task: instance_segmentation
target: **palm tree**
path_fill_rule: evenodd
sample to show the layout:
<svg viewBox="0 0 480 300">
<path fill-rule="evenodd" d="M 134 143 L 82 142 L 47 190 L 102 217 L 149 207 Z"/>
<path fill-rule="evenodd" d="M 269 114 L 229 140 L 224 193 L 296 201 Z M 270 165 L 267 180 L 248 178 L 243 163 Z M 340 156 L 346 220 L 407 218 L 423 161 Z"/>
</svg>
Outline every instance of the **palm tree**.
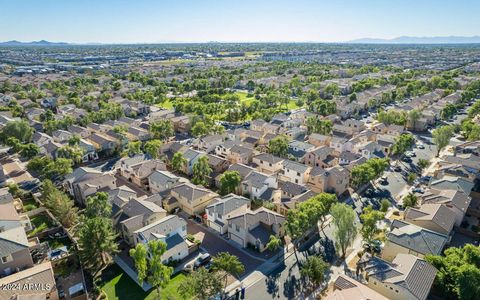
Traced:
<svg viewBox="0 0 480 300">
<path fill-rule="evenodd" d="M 179 172 L 183 170 L 187 163 L 187 159 L 185 158 L 181 152 L 176 152 L 173 157 L 171 162 L 173 170 L 177 172 Z"/>
<path fill-rule="evenodd" d="M 226 252 L 221 252 L 213 259 L 212 268 L 215 270 L 221 270 L 235 277 L 237 277 L 245 271 L 244 265 L 239 261 L 238 257 L 233 255 Z M 225 276 L 225 288 L 227 285 L 227 276 Z"/>
</svg>

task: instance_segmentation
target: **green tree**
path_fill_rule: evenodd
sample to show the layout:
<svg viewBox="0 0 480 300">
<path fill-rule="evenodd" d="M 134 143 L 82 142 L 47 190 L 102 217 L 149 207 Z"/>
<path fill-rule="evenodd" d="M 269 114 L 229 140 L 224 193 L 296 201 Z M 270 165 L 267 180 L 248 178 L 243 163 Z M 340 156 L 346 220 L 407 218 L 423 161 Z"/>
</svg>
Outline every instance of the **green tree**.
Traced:
<svg viewBox="0 0 480 300">
<path fill-rule="evenodd" d="M 151 123 L 150 127 L 150 131 L 154 139 L 166 140 L 174 135 L 174 130 L 173 123 L 169 120 L 162 120 Z"/>
<path fill-rule="evenodd" d="M 381 231 L 378 227 L 377 223 L 384 218 L 385 214 L 382 212 L 374 210 L 370 205 L 363 210 L 363 213 L 359 216 L 362 221 L 361 233 L 364 240 L 369 243 L 373 241 L 375 236 Z"/>
<path fill-rule="evenodd" d="M 389 159 L 372 158 L 364 163 L 357 165 L 352 168 L 351 175 L 351 184 L 356 187 L 360 187 L 360 186 L 378 178 L 383 174 L 384 170 L 388 167 L 389 163 Z"/>
<path fill-rule="evenodd" d="M 436 156 L 438 157 L 440 153 L 440 151 L 446 147 L 449 143 L 451 138 L 453 137 L 453 132 L 454 134 L 453 128 L 450 126 L 443 126 L 436 129 L 432 132 L 433 141 L 437 147 L 437 152 Z"/>
<path fill-rule="evenodd" d="M 407 183 L 411 185 L 412 185 L 416 178 L 416 174 L 412 172 L 410 172 L 409 174 L 408 172 L 407 179 Z"/>
<path fill-rule="evenodd" d="M 76 223 L 78 212 L 78 208 L 74 206 L 73 200 L 68 197 L 65 193 L 56 188 L 54 184 L 49 180 L 47 179 L 42 182 L 42 198 L 45 205 L 49 210 L 55 217 L 64 227 L 69 228 Z"/>
<path fill-rule="evenodd" d="M 126 152 L 127 155 L 132 156 L 137 154 L 141 154 L 142 153 L 141 146 L 141 142 L 139 141 L 132 141 L 127 144 L 127 148 L 125 152 Z"/>
<path fill-rule="evenodd" d="M 412 193 L 408 193 L 403 199 L 403 208 L 411 207 L 415 207 L 417 204 L 418 200 L 416 195 Z"/>
<path fill-rule="evenodd" d="M 222 271 L 236 277 L 240 276 L 245 270 L 244 265 L 240 261 L 237 256 L 231 254 L 226 252 L 219 252 L 213 260 L 212 267 L 215 271 L 216 270 Z M 228 279 L 225 274 L 225 288 L 227 287 Z"/>
<path fill-rule="evenodd" d="M 241 182 L 241 177 L 238 171 L 226 171 L 221 175 L 220 180 L 220 192 L 223 196 L 230 193 L 234 193 L 236 189 L 239 185 Z"/>
<path fill-rule="evenodd" d="M 411 148 L 415 141 L 415 140 L 412 134 L 402 134 L 397 138 L 395 139 L 395 143 L 393 146 L 392 150 L 393 154 L 402 154 L 410 148 Z"/>
<path fill-rule="evenodd" d="M 414 109 L 414 110 L 409 111 L 407 115 L 407 119 L 408 123 L 411 128 L 416 128 L 416 122 L 420 119 L 421 115 L 421 112 L 417 110 Z"/>
<path fill-rule="evenodd" d="M 389 210 L 388 209 L 391 205 L 390 206 L 390 201 L 387 199 L 382 199 L 381 204 L 380 212 L 381 210 L 384 214 L 385 213 Z"/>
<path fill-rule="evenodd" d="M 60 157 L 70 159 L 75 163 L 77 164 L 81 162 L 84 155 L 84 150 L 77 145 L 71 146 L 70 144 L 60 148 L 57 152 L 57 156 Z"/>
<path fill-rule="evenodd" d="M 351 207 L 343 203 L 336 203 L 331 209 L 331 214 L 333 218 L 333 223 L 335 226 L 335 236 L 337 247 L 340 247 L 342 255 L 344 258 L 348 247 L 352 244 L 356 236 L 357 230 L 355 223 L 355 213 Z"/>
<path fill-rule="evenodd" d="M 266 247 L 269 251 L 273 252 L 276 252 L 278 249 L 282 247 L 282 240 L 275 235 L 270 235 L 268 243 L 267 242 Z"/>
<path fill-rule="evenodd" d="M 21 149 L 20 154 L 24 157 L 28 159 L 30 159 L 36 156 L 40 153 L 40 148 L 36 145 L 32 143 L 28 143 L 28 144 L 22 146 Z"/>
<path fill-rule="evenodd" d="M 98 192 L 93 196 L 87 197 L 86 208 L 84 213 L 86 217 L 90 218 L 99 217 L 110 218 L 111 216 L 112 207 L 108 198 L 108 194 L 105 192 Z"/>
<path fill-rule="evenodd" d="M 179 293 L 185 298 L 191 298 L 199 300 L 207 300 L 222 292 L 223 286 L 222 281 L 218 272 L 210 272 L 202 267 L 193 272 L 182 282 L 178 288 Z"/>
<path fill-rule="evenodd" d="M 193 136 L 198 137 L 202 137 L 208 134 L 209 132 L 209 131 L 206 125 L 203 121 L 197 121 L 191 130 Z"/>
<path fill-rule="evenodd" d="M 300 269 L 300 273 L 310 284 L 312 288 L 314 288 L 321 284 L 325 279 L 325 274 L 329 267 L 329 265 L 321 258 L 317 256 L 309 256 L 301 267 Z"/>
<path fill-rule="evenodd" d="M 418 167 L 422 170 L 428 167 L 430 164 L 429 160 L 421 158 L 418 161 Z"/>
<path fill-rule="evenodd" d="M 288 141 L 287 137 L 283 135 L 280 135 L 270 140 L 268 145 L 268 149 L 271 154 L 282 157 L 286 157 L 288 152 Z"/>
<path fill-rule="evenodd" d="M 160 149 L 162 145 L 162 144 L 161 140 L 150 140 L 145 143 L 144 148 L 145 153 L 149 155 L 151 157 L 155 159 L 158 159 L 160 156 Z"/>
<path fill-rule="evenodd" d="M 187 160 L 181 152 L 177 152 L 173 155 L 171 163 L 172 167 L 172 168 L 175 172 L 179 172 L 183 171 L 186 166 L 187 162 Z"/>
<path fill-rule="evenodd" d="M 27 121 L 20 120 L 18 121 L 12 121 L 8 122 L 5 126 L 0 132 L 0 141 L 5 143 L 6 140 L 10 137 L 14 137 L 22 143 L 26 143 L 30 142 L 33 135 L 33 128 L 29 125 Z"/>
<path fill-rule="evenodd" d="M 117 236 L 113 227 L 111 218 L 97 217 L 90 218 L 86 217 L 80 222 L 77 233 L 78 241 L 78 247 L 79 255 L 85 267 L 92 272 L 94 279 L 98 276 L 103 269 L 112 263 L 112 256 L 118 252 L 118 246 L 115 240 L 116 240 Z"/>
<path fill-rule="evenodd" d="M 198 185 L 199 184 L 204 186 L 208 186 L 209 184 L 209 177 L 212 172 L 212 170 L 210 166 L 209 165 L 209 161 L 207 156 L 202 156 L 194 163 L 193 168 L 193 176 L 192 181 L 193 183 Z"/>
<path fill-rule="evenodd" d="M 473 300 L 480 298 L 480 248 L 471 244 L 467 244 L 462 248 L 451 247 L 445 250 L 444 256 L 428 255 L 424 258 L 438 270 L 436 275 L 435 284 L 437 291 L 447 299 Z"/>
<path fill-rule="evenodd" d="M 166 286 L 170 280 L 171 276 L 173 272 L 173 268 L 165 265 L 162 262 L 162 256 L 167 250 L 167 244 L 160 240 L 152 240 L 148 242 L 148 251 L 144 245 L 138 244 L 135 249 L 130 249 L 130 255 L 134 260 L 138 273 L 138 282 L 143 283 L 145 279 L 156 289 L 156 299 L 162 299 L 160 292 L 161 288 Z M 151 255 L 147 258 L 147 251 Z"/>
</svg>

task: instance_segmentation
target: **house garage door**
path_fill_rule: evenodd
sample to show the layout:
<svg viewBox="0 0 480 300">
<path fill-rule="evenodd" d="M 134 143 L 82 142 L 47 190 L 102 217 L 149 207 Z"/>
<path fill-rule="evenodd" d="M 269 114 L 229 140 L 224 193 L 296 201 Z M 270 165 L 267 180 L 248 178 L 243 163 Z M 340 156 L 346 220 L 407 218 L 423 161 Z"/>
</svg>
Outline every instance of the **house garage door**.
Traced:
<svg viewBox="0 0 480 300">
<path fill-rule="evenodd" d="M 237 243 L 241 246 L 243 247 L 244 246 L 243 239 L 233 234 L 230 234 L 230 236 L 231 240 Z"/>
</svg>

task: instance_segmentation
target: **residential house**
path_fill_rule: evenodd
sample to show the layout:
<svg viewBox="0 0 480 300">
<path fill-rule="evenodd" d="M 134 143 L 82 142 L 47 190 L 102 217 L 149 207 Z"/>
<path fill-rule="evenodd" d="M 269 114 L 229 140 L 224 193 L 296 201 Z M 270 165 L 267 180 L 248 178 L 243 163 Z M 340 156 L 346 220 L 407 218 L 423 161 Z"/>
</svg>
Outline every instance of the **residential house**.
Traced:
<svg viewBox="0 0 480 300">
<path fill-rule="evenodd" d="M 0 204 L 0 277 L 12 274 L 33 266 L 33 262 L 29 248 L 29 243 L 25 229 L 31 229 L 28 218 L 26 218 L 19 216 L 12 202 L 4 202 Z"/>
<path fill-rule="evenodd" d="M 223 134 L 214 134 L 216 135 L 211 135 L 200 138 L 198 142 L 198 149 L 204 152 L 209 153 L 213 152 L 217 146 L 221 145 L 225 139 L 225 135 Z"/>
<path fill-rule="evenodd" d="M 381 294 L 389 299 L 396 300 L 425 300 L 428 296 L 436 275 L 437 271 L 434 267 L 424 260 L 413 255 L 401 253 L 397 254 L 391 263 L 376 257 L 372 256 L 368 253 L 365 253 L 357 264 L 357 268 L 361 269 L 367 281 L 367 286 Z"/>
<path fill-rule="evenodd" d="M 260 172 L 263 172 L 269 174 L 277 173 L 283 169 L 283 167 L 282 163 L 285 159 L 266 153 L 261 153 L 261 154 L 254 156 L 252 160 L 256 167 Z"/>
<path fill-rule="evenodd" d="M 441 204 L 422 204 L 419 208 L 415 208 L 409 207 L 405 210 L 404 215 L 404 220 L 408 222 L 427 229 L 446 235 L 450 235 L 456 220 L 456 214 L 445 205 Z"/>
<path fill-rule="evenodd" d="M 25 299 L 41 299 L 58 300 L 59 298 L 56 282 L 51 262 L 44 262 L 6 277 L 0 278 L 0 286 L 4 287 L 0 295 L 0 299 L 14 299 L 18 300 Z"/>
<path fill-rule="evenodd" d="M 206 207 L 219 195 L 213 192 L 208 189 L 189 183 L 180 183 L 172 188 L 170 194 L 171 197 L 164 200 L 164 208 L 171 212 L 174 208 L 179 208 L 183 211 L 189 215 L 200 215 L 204 212 Z"/>
<path fill-rule="evenodd" d="M 453 190 L 447 189 L 446 190 L 428 189 L 424 194 L 420 195 L 419 200 L 419 204 L 443 204 L 455 213 L 456 217 L 455 225 L 460 226 L 466 213 L 471 201 L 471 199 L 461 188 Z"/>
<path fill-rule="evenodd" d="M 315 146 L 307 142 L 297 141 L 298 140 L 294 140 L 290 142 L 289 141 L 288 150 L 288 156 L 293 160 L 295 160 L 299 162 L 304 162 L 304 157 L 308 151 L 314 150 Z"/>
<path fill-rule="evenodd" d="M 182 178 L 184 177 L 179 177 L 172 173 L 168 171 L 154 170 L 148 178 L 150 191 L 153 193 L 162 193 L 167 192 L 177 184 L 181 182 L 186 182 L 189 180 Z"/>
<path fill-rule="evenodd" d="M 329 290 L 329 291 L 325 298 L 327 300 L 344 300 L 357 299 L 380 300 L 386 300 L 390 299 L 352 278 L 345 275 L 340 274 L 334 282 L 333 291 Z"/>
<path fill-rule="evenodd" d="M 329 193 L 333 193 L 337 195 L 341 195 L 347 191 L 349 185 L 350 177 L 350 172 L 345 168 L 339 166 L 335 166 L 330 168 L 324 169 L 320 167 L 314 167 L 310 172 L 310 177 L 308 183 L 309 188 L 313 191 L 319 193 L 325 192 Z"/>
<path fill-rule="evenodd" d="M 274 175 L 270 175 L 256 171 L 254 171 L 248 174 L 241 183 L 242 189 L 242 194 L 248 196 L 252 199 L 257 199 L 270 198 L 268 197 L 262 197 L 263 193 L 271 194 L 274 190 L 278 188 L 278 184 L 277 179 Z"/>
<path fill-rule="evenodd" d="M 334 149 L 330 147 L 326 146 L 320 146 L 312 150 L 308 151 L 304 157 L 304 161 L 306 165 L 313 167 L 321 167 L 326 168 L 331 166 L 336 165 L 336 160 L 334 154 Z"/>
<path fill-rule="evenodd" d="M 231 163 L 235 163 L 248 164 L 252 162 L 253 155 L 255 151 L 251 148 L 236 144 L 231 147 L 229 152 L 226 157 Z"/>
<path fill-rule="evenodd" d="M 120 160 L 119 171 L 120 175 L 125 178 L 129 181 L 145 189 L 149 190 L 149 182 L 148 177 L 155 171 L 165 171 L 166 167 L 165 163 L 160 160 L 156 159 L 149 159 L 148 155 L 139 154 L 132 157 L 127 157 Z"/>
<path fill-rule="evenodd" d="M 99 171 L 98 170 L 86 167 L 81 167 L 76 169 L 70 174 L 66 176 L 64 181 L 64 185 L 69 194 L 74 197 L 79 204 L 84 205 L 87 197 L 94 194 L 103 189 L 109 190 L 110 189 L 114 189 L 116 186 L 116 179 L 112 174 Z"/>
<path fill-rule="evenodd" d="M 213 199 L 215 200 L 205 208 L 207 219 L 207 226 L 208 226 L 222 235 L 227 233 L 227 219 L 239 209 L 244 210 L 250 207 L 251 200 L 247 198 L 233 194 L 229 194 L 220 198 Z"/>
<path fill-rule="evenodd" d="M 311 167 L 304 164 L 289 160 L 284 160 L 282 163 L 282 169 L 279 176 L 282 180 L 289 181 L 301 185 L 306 184 L 309 178 L 309 174 L 311 169 Z"/>
<path fill-rule="evenodd" d="M 441 255 L 444 248 L 449 240 L 447 236 L 400 220 L 394 220 L 390 227 L 390 231 L 387 235 L 386 241 L 382 251 L 382 258 L 388 261 L 392 261 L 398 253 L 411 254 L 423 259 L 427 254 L 434 255 Z"/>
<path fill-rule="evenodd" d="M 124 241 L 132 247 L 134 244 L 134 232 L 139 229 L 150 224 L 154 223 L 163 218 L 167 215 L 166 211 L 160 206 L 153 202 L 143 199 L 139 199 L 131 198 L 121 209 L 121 214 L 118 218 L 118 223 L 117 223 Z"/>
<path fill-rule="evenodd" d="M 186 240 L 187 230 L 187 226 L 186 221 L 175 215 L 170 215 L 133 232 L 135 245 L 141 243 L 146 244 L 150 241 L 155 240 L 163 241 L 167 246 L 167 250 L 162 256 L 162 262 L 165 263 L 182 260 L 184 258 L 189 255 L 188 244 Z"/>
<path fill-rule="evenodd" d="M 206 155 L 206 153 L 194 150 L 189 148 L 183 154 L 183 155 L 186 160 L 186 164 L 184 168 L 183 172 L 188 175 L 192 175 L 193 173 L 193 168 L 194 164 L 198 161 L 199 158 Z"/>
<path fill-rule="evenodd" d="M 285 225 L 286 218 L 280 214 L 262 207 L 254 211 L 248 208 L 244 207 L 244 209 L 239 209 L 233 214 L 227 218 L 228 228 L 228 237 L 233 241 L 244 247 L 251 245 L 262 252 L 266 249 L 266 245 L 269 240 L 271 234 L 281 238 L 285 233 L 284 225 Z"/>
<path fill-rule="evenodd" d="M 324 146 L 329 146 L 331 141 L 332 137 L 330 136 L 314 133 L 313 133 L 309 135 L 308 140 L 309 143 L 317 147 Z"/>
</svg>

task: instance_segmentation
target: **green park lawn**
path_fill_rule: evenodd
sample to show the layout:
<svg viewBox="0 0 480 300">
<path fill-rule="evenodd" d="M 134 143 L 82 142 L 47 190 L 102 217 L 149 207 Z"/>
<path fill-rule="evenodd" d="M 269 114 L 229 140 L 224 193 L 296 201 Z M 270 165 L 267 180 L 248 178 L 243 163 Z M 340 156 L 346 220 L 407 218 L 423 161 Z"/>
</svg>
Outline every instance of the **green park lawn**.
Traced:
<svg viewBox="0 0 480 300">
<path fill-rule="evenodd" d="M 107 296 L 107 300 L 130 300 L 145 299 L 152 300 L 157 299 L 156 294 L 156 290 L 152 289 L 150 292 L 145 292 L 125 273 L 117 265 L 113 265 L 104 271 L 102 275 L 102 282 L 100 283 L 101 289 Z M 180 273 L 173 277 L 167 286 L 161 289 L 161 300 L 179 299 L 183 299 L 178 292 L 178 287 L 182 281 L 186 278 L 184 274 Z"/>
</svg>

